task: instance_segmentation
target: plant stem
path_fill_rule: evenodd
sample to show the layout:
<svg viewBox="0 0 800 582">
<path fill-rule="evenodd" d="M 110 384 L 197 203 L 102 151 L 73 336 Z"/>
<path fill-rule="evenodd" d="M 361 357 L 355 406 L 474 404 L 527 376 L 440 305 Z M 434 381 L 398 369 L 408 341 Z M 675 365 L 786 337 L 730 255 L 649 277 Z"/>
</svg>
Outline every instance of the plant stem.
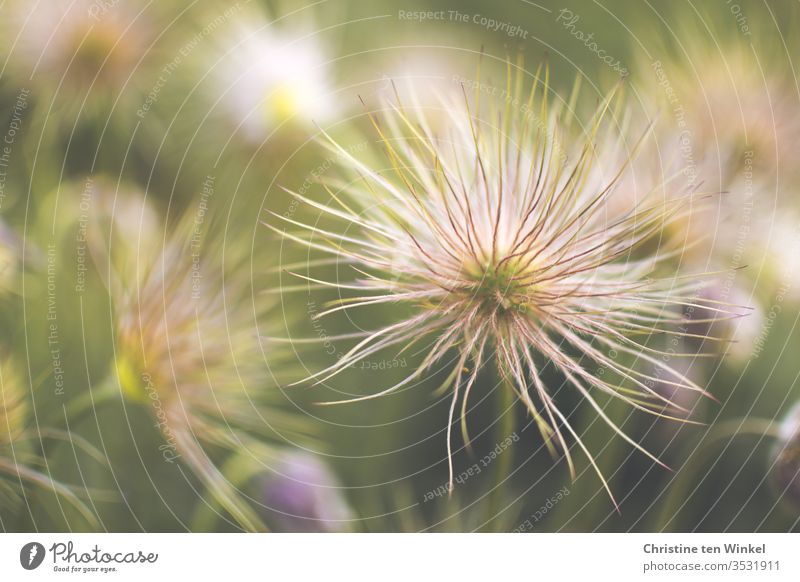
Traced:
<svg viewBox="0 0 800 582">
<path fill-rule="evenodd" d="M 697 450 L 692 464 L 684 463 L 684 469 L 675 476 L 673 485 L 663 505 L 657 521 L 657 526 L 653 531 L 663 531 L 672 521 L 672 529 L 676 529 L 678 512 L 683 506 L 677 507 L 683 497 L 697 472 L 694 468 L 706 466 L 703 462 L 715 446 L 727 439 L 742 435 L 778 437 L 777 428 L 772 420 L 755 418 L 743 421 L 735 419 L 718 424 L 708 432 L 707 439 Z"/>
<path fill-rule="evenodd" d="M 504 505 L 506 497 L 507 484 L 513 465 L 513 449 L 510 447 L 501 453 L 495 461 L 494 480 L 494 486 L 489 495 L 489 508 L 492 521 L 495 525 L 491 526 L 492 529 L 499 529 L 500 520 L 499 514 L 506 509 Z M 504 379 L 498 387 L 498 404 L 497 443 L 501 442 L 512 435 L 516 427 L 514 411 L 515 395 L 513 387 Z"/>
</svg>

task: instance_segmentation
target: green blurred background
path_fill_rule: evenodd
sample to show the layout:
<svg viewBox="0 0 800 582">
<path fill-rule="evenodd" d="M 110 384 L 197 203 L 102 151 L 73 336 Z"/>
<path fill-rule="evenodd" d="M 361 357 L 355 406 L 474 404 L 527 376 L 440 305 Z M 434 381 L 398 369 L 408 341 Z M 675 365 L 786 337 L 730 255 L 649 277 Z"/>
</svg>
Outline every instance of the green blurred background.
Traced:
<svg viewBox="0 0 800 582">
<path fill-rule="evenodd" d="M 273 308 L 253 328 L 267 353 L 263 385 L 248 388 L 275 392 L 279 408 L 306 421 L 301 436 L 271 435 L 262 473 L 239 469 L 246 452 L 215 451 L 219 468 L 261 508 L 271 529 L 279 531 L 798 531 L 798 471 L 776 475 L 777 428 L 798 398 L 798 300 L 785 276 L 798 254 L 773 259 L 762 253 L 742 276 L 746 303 L 760 306 L 761 318 L 744 340 L 744 357 L 706 360 L 692 369 L 719 401 L 697 402 L 694 425 L 658 421 L 631 411 L 619 402 L 603 403 L 622 427 L 675 470 L 663 470 L 614 435 L 557 377 L 547 378 L 561 405 L 594 452 L 621 505 L 617 513 L 585 459 L 576 453 L 578 478 L 571 482 L 564 459 L 552 460 L 531 420 L 509 402 L 490 365 L 481 373 L 468 419 L 474 439 L 472 454 L 460 449 L 455 459 L 456 475 L 480 466 L 447 496 L 446 424 L 449 395 L 435 393 L 453 362 L 442 362 L 428 378 L 390 396 L 347 406 L 321 407 L 315 403 L 346 394 L 370 394 L 405 377 L 423 355 L 412 350 L 347 371 L 326 386 L 288 385 L 330 364 L 354 342 L 334 339 L 322 346 L 273 342 L 271 338 L 334 336 L 388 319 L 387 307 L 313 321 L 310 316 L 337 292 L 308 291 L 281 267 L 318 258 L 265 228 L 269 210 L 315 224 L 319 211 L 293 202 L 283 186 L 322 200 L 325 193 L 312 179 L 331 154 L 313 140 L 320 125 L 346 146 L 381 159 L 366 113 L 392 92 L 390 79 L 416 83 L 423 94 L 461 76 L 471 80 L 480 59 L 482 78 L 504 84 L 505 60 L 521 54 L 530 71 L 546 58 L 555 92 L 567 97 L 577 75 L 583 78 L 582 98 L 591 106 L 620 76 L 587 46 L 593 42 L 628 70 L 629 107 L 638 111 L 655 82 L 646 65 L 657 58 L 687 72 L 682 88 L 714 79 L 722 61 L 743 52 L 751 69 L 727 71 L 748 104 L 749 79 L 764 79 L 775 128 L 796 126 L 800 97 L 792 60 L 797 54 L 797 2 L 552 2 L 324 1 L 307 3 L 253 2 L 102 2 L 81 4 L 84 28 L 99 39 L 74 51 L 68 68 L 47 67 L 46 44 L 48 21 L 19 23 L 30 2 L 4 2 L 0 82 L 1 133 L 19 123 L 4 173 L 0 213 L 3 228 L 2 351 L 14 364 L 25 387 L 33 449 L 48 476 L 79 489 L 98 521 L 89 522 L 45 487 L 23 486 L 6 476 L 16 493 L 0 504 L 3 530 L 228 531 L 237 527 L 214 513 L 214 503 L 190 470 L 163 461 L 159 446 L 163 442 L 148 410 L 114 394 L 115 297 L 94 257 L 87 262 L 85 289 L 76 292 L 76 235 L 81 227 L 81 196 L 92 176 L 91 229 L 106 233 L 110 219 L 102 211 L 120 190 L 142 193 L 164 224 L 141 236 L 165 238 L 200 202 L 204 182 L 213 179 L 206 236 L 212 252 L 245 252 L 243 271 L 257 302 L 272 302 Z M 329 105 L 318 113 L 270 101 L 272 126 L 252 125 L 235 117 L 235 107 L 246 107 L 259 85 L 226 86 L 224 74 L 250 58 L 234 40 L 243 36 L 239 21 L 285 39 L 314 43 L 326 84 L 309 90 Z M 757 167 L 756 196 L 763 196 L 764 220 L 748 239 L 754 248 L 770 236 L 774 216 L 789 220 L 796 230 L 800 183 L 773 166 Z M 55 308 L 63 378 L 54 371 L 48 314 Z M 286 483 L 270 471 L 295 454 L 301 469 Z M 484 466 L 480 461 L 511 435 L 519 438 Z M 446 16 L 420 22 L 405 13 L 442 10 Z M 114 219 L 136 231 L 140 218 L 132 213 Z M 119 65 L 119 76 L 100 74 L 92 85 L 93 74 Z M 733 249 L 722 249 L 718 262 L 727 265 Z M 500 23 L 497 31 L 480 22 L 483 16 Z M 778 155 L 781 171 L 795 163 Z M 336 277 L 334 266 L 314 271 Z M 48 438 L 49 429 L 68 435 Z M 716 92 L 707 107 L 717 108 Z"/>
</svg>

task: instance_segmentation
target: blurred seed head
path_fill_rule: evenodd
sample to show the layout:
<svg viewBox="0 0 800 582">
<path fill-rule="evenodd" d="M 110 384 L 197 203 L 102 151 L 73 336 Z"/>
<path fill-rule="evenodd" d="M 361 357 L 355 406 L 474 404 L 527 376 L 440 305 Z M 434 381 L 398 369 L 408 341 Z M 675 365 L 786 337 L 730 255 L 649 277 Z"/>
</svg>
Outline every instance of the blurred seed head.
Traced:
<svg viewBox="0 0 800 582">
<path fill-rule="evenodd" d="M 246 389 L 261 386 L 264 381 L 258 338 L 255 317 L 264 313 L 266 303 L 258 296 L 253 296 L 244 275 L 248 270 L 230 271 L 220 260 L 220 250 L 195 237 L 194 224 L 188 219 L 172 227 L 161 227 L 158 231 L 170 230 L 160 251 L 137 262 L 124 263 L 128 270 L 119 274 L 121 293 L 116 299 L 118 364 L 122 378 L 138 378 L 132 385 L 122 386 L 129 394 L 145 398 L 141 374 L 151 377 L 155 390 L 171 414 L 201 428 L 213 417 L 224 419 L 227 414 L 235 415 L 248 408 Z M 231 248 L 230 261 L 236 264 L 236 251 Z"/>
<path fill-rule="evenodd" d="M 93 0 L 59 0 L 37 1 L 11 0 L 4 5 L 2 42 L 11 56 L 9 73 L 17 77 L 17 82 L 25 86 L 31 79 L 39 90 L 34 93 L 47 93 L 47 100 L 58 97 L 62 113 L 65 106 L 77 111 L 85 97 L 89 99 L 88 111 L 102 103 L 112 103 L 136 70 L 154 35 L 147 15 L 139 12 L 145 4 L 121 2 L 100 13 L 97 9 L 99 4 Z"/>
<path fill-rule="evenodd" d="M 240 387 L 235 356 L 250 348 L 255 336 L 252 326 L 235 327 L 250 319 L 226 306 L 220 273 L 215 271 L 213 266 L 201 263 L 208 271 L 193 271 L 192 253 L 183 236 L 170 239 L 152 264 L 142 266 L 142 278 L 128 288 L 119 305 L 118 346 L 122 355 L 128 359 L 127 368 L 152 375 L 160 395 L 169 402 L 179 399 L 189 408 L 194 398 L 202 410 L 209 388 L 219 392 L 226 386 L 235 392 Z"/>
<path fill-rule="evenodd" d="M 733 36 L 730 29 L 715 31 L 691 21 L 682 21 L 679 43 L 657 34 L 648 53 L 638 52 L 632 75 L 632 86 L 641 110 L 634 110 L 633 127 L 656 123 L 657 140 L 647 163 L 638 165 L 646 172 L 648 168 L 679 185 L 690 185 L 711 193 L 720 193 L 713 204 L 688 216 L 663 234 L 688 243 L 682 259 L 696 265 L 718 264 L 735 268 L 748 265 L 754 274 L 759 271 L 751 256 L 770 240 L 773 224 L 787 208 L 796 207 L 794 194 L 800 184 L 800 172 L 795 164 L 786 164 L 800 135 L 800 121 L 795 113 L 798 102 L 790 71 L 781 64 L 786 62 L 785 47 L 771 34 L 753 35 L 753 43 L 742 43 L 739 35 Z"/>
<path fill-rule="evenodd" d="M 725 33 L 711 33 L 698 27 L 690 33 L 681 35 L 681 47 L 670 46 L 666 41 L 653 48 L 651 61 L 640 55 L 634 81 L 652 115 L 658 114 L 675 131 L 665 134 L 664 146 L 684 145 L 681 157 L 696 164 L 707 189 L 737 192 L 744 188 L 747 181 L 753 182 L 761 204 L 769 206 L 781 192 L 776 189 L 778 176 L 784 185 L 791 180 L 796 183 L 800 173 L 793 164 L 786 164 L 800 135 L 800 121 L 796 116 L 797 98 L 790 71 L 781 69 L 783 46 L 769 44 L 775 35 L 764 35 L 757 44 L 743 43 Z M 774 60 L 769 67 L 765 64 L 773 56 Z"/>
<path fill-rule="evenodd" d="M 113 296 L 116 329 L 114 374 L 124 396 L 133 403 L 141 404 L 154 415 L 165 442 L 163 450 L 166 462 L 182 461 L 188 465 L 240 527 L 250 530 L 264 527 L 254 510 L 241 498 L 238 491 L 217 468 L 205 449 L 211 447 L 233 452 L 262 445 L 252 434 L 258 434 L 271 443 L 300 435 L 302 422 L 278 409 L 286 403 L 281 391 L 274 385 L 264 361 L 257 325 L 272 305 L 269 297 L 252 291 L 245 262 L 247 246 L 235 243 L 226 246 L 216 237 L 210 211 L 200 222 L 191 208 L 176 224 L 158 226 L 156 240 L 162 241 L 159 251 L 128 261 L 116 261 L 112 250 L 110 261 L 117 267 L 111 289 L 118 289 Z M 139 212 L 146 206 L 129 200 L 129 206 Z M 123 245 L 120 250 L 129 257 L 131 250 Z"/>
</svg>

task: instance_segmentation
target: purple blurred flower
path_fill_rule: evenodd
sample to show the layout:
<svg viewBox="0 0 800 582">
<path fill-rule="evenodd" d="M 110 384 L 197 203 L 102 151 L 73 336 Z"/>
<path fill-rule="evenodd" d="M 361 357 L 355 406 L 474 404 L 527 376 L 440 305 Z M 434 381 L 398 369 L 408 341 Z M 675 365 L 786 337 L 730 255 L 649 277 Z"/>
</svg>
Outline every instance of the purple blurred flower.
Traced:
<svg viewBox="0 0 800 582">
<path fill-rule="evenodd" d="M 346 531 L 350 529 L 351 511 L 342 494 L 342 490 L 329 468 L 319 459 L 313 455 L 301 452 L 293 452 L 283 455 L 272 473 L 264 477 L 262 484 L 263 503 L 268 507 L 272 522 L 279 526 L 274 529 L 296 532 L 327 532 Z"/>
</svg>

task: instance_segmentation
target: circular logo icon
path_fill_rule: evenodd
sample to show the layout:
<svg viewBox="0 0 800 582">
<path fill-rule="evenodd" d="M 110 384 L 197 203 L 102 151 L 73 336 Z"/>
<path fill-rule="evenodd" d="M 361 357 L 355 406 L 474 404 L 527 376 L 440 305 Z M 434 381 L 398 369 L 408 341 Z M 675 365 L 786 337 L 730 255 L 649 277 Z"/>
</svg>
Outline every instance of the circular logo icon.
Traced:
<svg viewBox="0 0 800 582">
<path fill-rule="evenodd" d="M 46 554 L 44 546 L 37 542 L 29 542 L 23 546 L 20 552 L 20 562 L 23 568 L 27 570 L 33 570 L 40 566 L 44 559 Z"/>
</svg>

